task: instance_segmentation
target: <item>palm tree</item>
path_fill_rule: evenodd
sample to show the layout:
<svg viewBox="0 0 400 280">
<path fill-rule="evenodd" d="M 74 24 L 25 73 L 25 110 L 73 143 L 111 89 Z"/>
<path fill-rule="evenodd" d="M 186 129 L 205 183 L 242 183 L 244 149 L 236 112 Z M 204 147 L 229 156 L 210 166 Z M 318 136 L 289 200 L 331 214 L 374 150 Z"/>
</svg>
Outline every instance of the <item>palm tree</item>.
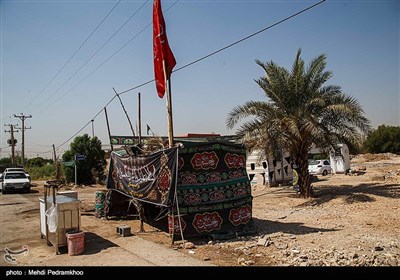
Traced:
<svg viewBox="0 0 400 280">
<path fill-rule="evenodd" d="M 256 59 L 256 63 L 264 69 L 266 75 L 255 81 L 264 91 L 267 101 L 249 101 L 243 105 L 235 107 L 229 114 L 226 124 L 229 129 L 242 122 L 236 134 L 243 138 L 244 142 L 250 151 L 257 149 L 267 152 L 282 149 L 289 151 L 298 168 L 300 192 L 302 196 L 308 197 L 312 196 L 311 178 L 308 172 L 308 152 L 312 143 L 322 147 L 328 147 L 337 143 L 346 143 L 352 146 L 361 146 L 362 136 L 370 130 L 369 120 L 365 116 L 362 108 L 356 99 L 343 93 L 339 86 L 331 85 L 324 86 L 325 82 L 332 77 L 332 72 L 325 71 L 326 63 L 326 55 L 320 55 L 312 60 L 306 69 L 299 49 L 292 67 L 291 72 L 271 61 L 264 63 Z"/>
</svg>

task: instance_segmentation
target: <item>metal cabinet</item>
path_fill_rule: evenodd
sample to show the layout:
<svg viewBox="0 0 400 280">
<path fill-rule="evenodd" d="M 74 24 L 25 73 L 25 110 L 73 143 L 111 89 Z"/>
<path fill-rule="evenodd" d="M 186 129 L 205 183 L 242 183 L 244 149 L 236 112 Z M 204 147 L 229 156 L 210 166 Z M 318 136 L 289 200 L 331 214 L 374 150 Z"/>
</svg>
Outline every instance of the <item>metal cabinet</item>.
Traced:
<svg viewBox="0 0 400 280">
<path fill-rule="evenodd" d="M 67 244 L 67 240 L 66 233 L 71 231 L 80 230 L 81 225 L 80 204 L 80 200 L 75 198 L 62 195 L 56 195 L 54 201 L 53 196 L 47 196 L 47 201 L 45 204 L 45 198 L 39 198 L 40 206 L 40 225 L 41 237 L 46 239 L 49 245 L 53 245 L 56 249 L 56 253 L 59 253 L 59 247 L 66 246 Z M 58 219 L 57 230 L 53 233 L 48 231 L 47 218 L 45 214 L 47 209 L 49 209 L 55 200 L 58 215 Z"/>
</svg>

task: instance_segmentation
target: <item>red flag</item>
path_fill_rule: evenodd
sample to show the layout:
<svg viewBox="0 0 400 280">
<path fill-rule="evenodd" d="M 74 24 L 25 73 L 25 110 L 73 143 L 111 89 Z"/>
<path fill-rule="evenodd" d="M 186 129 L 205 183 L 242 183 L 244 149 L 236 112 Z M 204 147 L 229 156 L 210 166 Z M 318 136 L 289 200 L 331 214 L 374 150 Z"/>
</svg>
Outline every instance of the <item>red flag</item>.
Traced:
<svg viewBox="0 0 400 280">
<path fill-rule="evenodd" d="M 166 34 L 166 27 L 162 12 L 161 4 L 161 0 L 154 0 L 153 7 L 153 44 L 154 66 L 155 77 L 157 92 L 160 98 L 163 98 L 166 88 L 166 82 L 170 77 L 172 70 L 176 64 L 174 56 L 169 46 Z M 165 71 L 164 73 L 163 61 L 165 65 Z"/>
</svg>

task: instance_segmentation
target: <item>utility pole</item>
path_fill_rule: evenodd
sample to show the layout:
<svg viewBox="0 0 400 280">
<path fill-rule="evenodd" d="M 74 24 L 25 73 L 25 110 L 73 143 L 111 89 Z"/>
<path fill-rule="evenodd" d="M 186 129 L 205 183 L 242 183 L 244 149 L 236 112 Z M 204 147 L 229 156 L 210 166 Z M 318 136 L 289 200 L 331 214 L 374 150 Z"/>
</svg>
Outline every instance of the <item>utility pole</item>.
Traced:
<svg viewBox="0 0 400 280">
<path fill-rule="evenodd" d="M 22 115 L 18 115 L 14 114 L 14 117 L 21 119 L 22 123 L 22 126 L 17 128 L 22 130 L 22 163 L 23 168 L 24 166 L 25 153 L 24 148 L 24 131 L 27 129 L 31 129 L 31 127 L 25 127 L 24 123 L 25 119 L 29 118 L 33 118 L 32 117 L 31 115 L 27 116 L 28 115 L 23 115 L 23 113 L 20 114 Z"/>
<path fill-rule="evenodd" d="M 11 135 L 11 139 L 7 141 L 10 146 L 11 146 L 11 150 L 12 154 L 11 160 L 13 167 L 15 164 L 15 148 L 17 141 L 14 137 L 14 132 L 18 132 L 18 130 L 14 130 L 15 125 L 9 124 L 4 126 L 10 126 L 10 130 L 5 130 L 6 134 L 8 131 Z"/>
<path fill-rule="evenodd" d="M 54 164 L 55 164 L 57 160 L 56 153 L 55 145 L 54 144 L 52 145 L 53 149 L 53 158 Z"/>
<path fill-rule="evenodd" d="M 92 128 L 92 138 L 94 138 L 94 119 L 91 120 Z"/>
</svg>

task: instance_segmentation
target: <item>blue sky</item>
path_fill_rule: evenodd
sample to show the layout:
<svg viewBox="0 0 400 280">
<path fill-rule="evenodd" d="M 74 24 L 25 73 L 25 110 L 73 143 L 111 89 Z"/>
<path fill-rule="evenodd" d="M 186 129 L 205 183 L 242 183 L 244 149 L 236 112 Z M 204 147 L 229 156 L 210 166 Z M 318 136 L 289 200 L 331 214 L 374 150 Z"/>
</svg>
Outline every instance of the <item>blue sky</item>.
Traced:
<svg viewBox="0 0 400 280">
<path fill-rule="evenodd" d="M 51 144 L 57 147 L 77 132 L 99 112 L 114 95 L 113 89 L 122 92 L 153 79 L 152 36 L 151 26 L 141 32 L 152 20 L 152 1 L 122 1 L 51 83 L 46 86 L 118 1 L 10 1 L 1 1 L 1 122 L 0 157 L 7 157 L 11 151 L 6 142 L 10 134 L 4 132 L 5 124 L 21 124 L 14 114 L 33 115 L 24 125 L 32 127 L 26 131 L 25 153 L 29 156 L 51 157 Z M 211 57 L 172 74 L 172 95 L 175 135 L 190 133 L 207 133 L 234 134 L 236 130 L 227 130 L 225 124 L 229 112 L 236 106 L 251 100 L 265 100 L 263 92 L 254 81 L 264 74 L 254 60 L 269 61 L 290 68 L 298 48 L 302 48 L 302 57 L 307 62 L 320 54 L 327 54 L 327 70 L 333 71 L 333 77 L 327 84 L 340 85 L 346 93 L 358 99 L 373 127 L 383 124 L 400 126 L 399 60 L 400 6 L 399 1 L 328 1 L 315 8 Z M 204 1 L 181 0 L 164 13 L 169 43 L 177 61 L 176 69 L 257 31 L 258 31 L 319 1 Z M 124 104 L 134 124 L 137 122 L 138 92 L 142 93 L 142 134 L 147 123 L 158 135 L 167 135 L 165 100 L 157 96 L 154 82 L 121 95 Z M 129 135 L 131 130 L 117 98 L 107 106 L 112 135 Z M 94 119 L 95 133 L 105 145 L 108 141 L 104 111 Z M 144 4 L 142 8 L 91 60 L 87 60 Z M 176 1 L 162 1 L 163 10 L 167 9 Z M 93 132 L 90 123 L 79 135 Z M 60 154 L 69 147 L 69 142 L 57 149 Z M 21 149 L 21 132 L 19 132 L 17 150 Z M 117 51 L 130 40 L 129 44 Z"/>
</svg>

